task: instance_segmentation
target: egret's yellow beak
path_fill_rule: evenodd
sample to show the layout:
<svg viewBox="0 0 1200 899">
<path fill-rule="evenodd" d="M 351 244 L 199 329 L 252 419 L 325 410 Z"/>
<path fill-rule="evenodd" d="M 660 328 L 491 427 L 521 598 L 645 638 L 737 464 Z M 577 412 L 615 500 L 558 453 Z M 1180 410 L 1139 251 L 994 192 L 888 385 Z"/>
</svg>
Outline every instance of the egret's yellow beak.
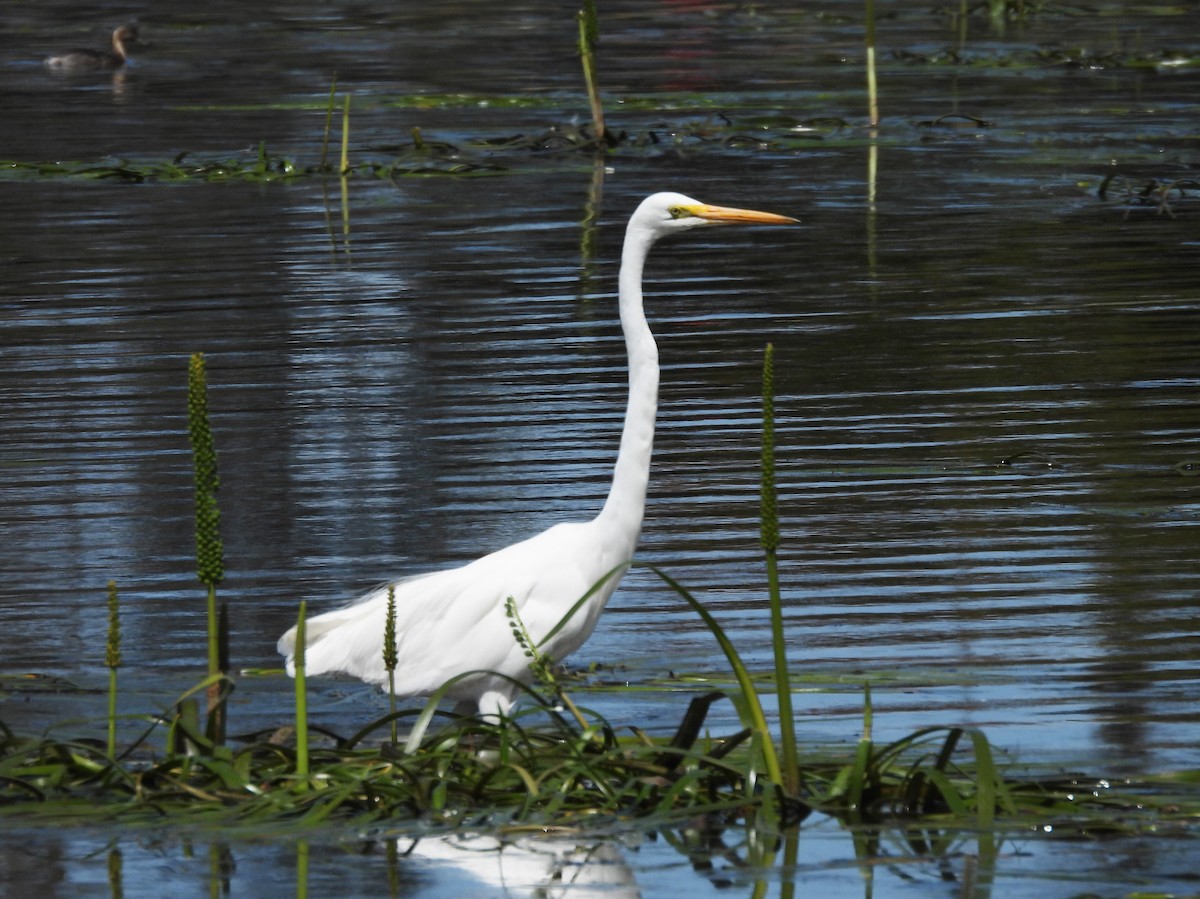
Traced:
<svg viewBox="0 0 1200 899">
<path fill-rule="evenodd" d="M 698 204 L 687 207 L 687 211 L 700 218 L 711 222 L 738 223 L 788 224 L 799 222 L 795 218 L 771 213 L 745 209 L 717 206 L 706 204 Z"/>
</svg>

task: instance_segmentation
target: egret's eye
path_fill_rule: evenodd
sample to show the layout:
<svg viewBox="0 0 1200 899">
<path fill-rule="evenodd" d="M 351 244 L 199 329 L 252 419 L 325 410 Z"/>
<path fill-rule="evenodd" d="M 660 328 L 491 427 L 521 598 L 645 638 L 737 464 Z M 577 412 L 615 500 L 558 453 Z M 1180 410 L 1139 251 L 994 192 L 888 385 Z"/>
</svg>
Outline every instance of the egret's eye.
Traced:
<svg viewBox="0 0 1200 899">
<path fill-rule="evenodd" d="M 680 206 L 673 206 L 669 208 L 669 213 L 672 219 L 678 219 L 688 217 L 692 215 L 690 211 L 684 207 Z"/>
</svg>

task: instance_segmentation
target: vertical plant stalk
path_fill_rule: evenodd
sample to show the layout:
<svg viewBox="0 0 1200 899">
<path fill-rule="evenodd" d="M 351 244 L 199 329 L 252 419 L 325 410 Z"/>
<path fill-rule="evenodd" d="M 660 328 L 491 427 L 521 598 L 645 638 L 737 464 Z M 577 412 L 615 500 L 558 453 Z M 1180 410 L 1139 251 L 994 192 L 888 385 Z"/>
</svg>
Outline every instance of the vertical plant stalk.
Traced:
<svg viewBox="0 0 1200 899">
<path fill-rule="evenodd" d="M 583 72 L 591 110 L 596 142 L 598 147 L 604 146 L 606 138 L 603 109 L 598 90 L 595 65 L 595 47 L 599 39 L 598 16 L 594 0 L 584 0 L 583 6 L 577 13 L 579 32 L 579 49 L 581 57 Z"/>
<path fill-rule="evenodd" d="M 295 638 L 294 664 L 295 726 L 296 752 L 296 774 L 306 781 L 309 773 L 309 745 L 307 711 L 306 678 L 306 601 L 301 599 Z"/>
<path fill-rule="evenodd" d="M 342 248 L 347 257 L 350 253 L 350 220 L 349 181 L 344 172 L 339 179 L 340 185 L 340 208 L 342 220 Z"/>
<path fill-rule="evenodd" d="M 791 827 L 784 836 L 784 845 L 782 865 L 784 871 L 796 871 L 799 859 L 799 847 L 800 827 Z M 793 875 L 785 878 L 780 888 L 780 899 L 794 899 L 796 892 L 796 879 Z"/>
<path fill-rule="evenodd" d="M 801 784 L 797 754 L 794 719 L 777 558 L 779 534 L 775 469 L 775 445 L 773 345 L 767 344 L 764 355 L 762 396 L 763 408 L 763 425 L 760 496 L 761 542 L 764 551 L 767 571 L 774 663 L 783 757 L 782 763 L 783 787 L 792 796 L 799 795 Z"/>
<path fill-rule="evenodd" d="M 878 261 L 877 244 L 877 220 L 878 216 L 877 199 L 879 146 L 873 134 L 868 146 L 867 175 L 866 245 L 868 270 L 873 284 L 877 282 Z"/>
<path fill-rule="evenodd" d="M 874 0 L 865 0 L 865 33 L 866 55 L 866 70 L 869 122 L 871 129 L 879 126 L 879 115 L 876 68 L 876 28 L 875 5 Z"/>
<path fill-rule="evenodd" d="M 220 899 L 223 892 L 223 883 L 228 877 L 228 872 L 232 866 L 232 860 L 228 847 L 221 843 L 215 841 L 209 844 L 208 858 L 209 866 L 209 893 L 210 899 Z"/>
<path fill-rule="evenodd" d="M 349 94 L 344 98 L 342 128 L 341 153 L 339 172 L 344 178 L 350 171 L 350 166 L 348 158 L 348 150 L 350 126 L 350 112 L 351 98 Z"/>
<path fill-rule="evenodd" d="M 868 267 L 874 279 L 876 267 L 876 199 L 877 185 L 879 113 L 876 68 L 876 26 L 874 0 L 865 0 L 865 31 L 866 73 L 868 100 L 868 116 L 870 129 L 868 151 L 867 244 Z"/>
<path fill-rule="evenodd" d="M 107 585 L 107 599 L 108 625 L 106 645 L 106 665 L 109 670 L 107 748 L 107 753 L 110 759 L 115 758 L 116 740 L 117 678 L 117 670 L 121 663 L 120 642 L 119 599 L 115 581 L 110 580 Z"/>
<path fill-rule="evenodd" d="M 296 873 L 296 899 L 308 899 L 308 886 L 310 851 L 309 841 L 301 840 L 297 842 Z"/>
<path fill-rule="evenodd" d="M 226 714 L 228 696 L 232 689 L 231 681 L 224 674 L 230 670 L 229 651 L 228 604 L 222 601 L 219 606 L 217 616 L 217 671 L 221 673 L 221 678 L 208 687 L 207 721 L 206 734 L 214 747 L 224 745 L 227 721 Z"/>
<path fill-rule="evenodd" d="M 351 172 L 348 153 L 350 126 L 350 115 L 351 95 L 344 97 L 342 128 L 341 155 L 339 167 L 342 227 L 342 238 L 344 251 L 348 256 L 350 251 L 350 210 L 348 177 Z"/>
<path fill-rule="evenodd" d="M 401 893 L 400 855 L 396 839 L 387 839 L 386 844 L 386 863 L 388 890 L 388 897 L 399 897 Z"/>
<path fill-rule="evenodd" d="M 323 172 L 327 171 L 328 147 L 331 130 L 332 118 L 335 104 L 336 94 L 337 77 L 335 72 L 331 85 L 325 121 L 321 151 L 321 155 L 320 170 Z"/>
<path fill-rule="evenodd" d="M 386 617 L 384 635 L 383 660 L 388 679 L 389 709 L 391 717 L 391 725 L 390 729 L 391 741 L 394 746 L 397 742 L 395 672 L 398 662 L 395 616 L 396 612 L 395 599 L 395 585 L 388 583 Z"/>
<path fill-rule="evenodd" d="M 216 587 L 223 579 L 223 549 L 220 534 L 220 516 L 216 496 L 219 485 L 216 454 L 209 420 L 205 361 L 202 353 L 195 353 L 190 357 L 188 385 L 188 424 L 194 464 L 195 524 L 198 579 L 207 589 L 208 672 L 210 677 L 221 672 L 220 630 L 216 599 Z M 208 714 L 219 719 L 212 732 L 223 735 L 222 683 L 214 682 L 208 691 Z"/>
<path fill-rule="evenodd" d="M 596 267 L 599 239 L 598 222 L 601 211 L 605 169 L 605 160 L 602 154 L 598 153 L 593 157 L 592 175 L 585 204 L 583 217 L 580 223 L 580 265 L 577 298 L 584 303 L 595 292 Z"/>
<path fill-rule="evenodd" d="M 109 853 L 107 859 L 107 869 L 110 899 L 123 899 L 124 895 L 123 886 L 123 856 L 119 848 L 113 848 Z"/>
</svg>

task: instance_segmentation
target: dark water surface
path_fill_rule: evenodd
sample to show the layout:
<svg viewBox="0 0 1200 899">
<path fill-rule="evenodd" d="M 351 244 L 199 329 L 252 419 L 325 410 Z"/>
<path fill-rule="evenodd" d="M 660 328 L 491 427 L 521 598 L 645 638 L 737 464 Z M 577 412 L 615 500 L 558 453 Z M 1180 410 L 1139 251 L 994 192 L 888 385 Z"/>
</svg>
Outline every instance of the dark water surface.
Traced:
<svg viewBox="0 0 1200 899">
<path fill-rule="evenodd" d="M 351 178 L 345 210 L 339 181 L 139 183 L 4 175 L 0 224 L 0 672 L 62 675 L 89 687 L 102 684 L 105 582 L 122 587 L 128 712 L 156 710 L 192 683 L 203 665 L 203 597 L 192 572 L 191 478 L 184 411 L 187 354 L 206 352 L 220 469 L 234 664 L 277 666 L 274 644 L 304 598 L 325 609 L 386 578 L 467 560 L 557 522 L 592 515 L 606 493 L 624 402 L 624 356 L 615 314 L 615 274 L 623 221 L 642 196 L 660 188 L 801 217 L 799 228 L 708 231 L 659 248 L 647 269 L 647 304 L 664 363 L 659 428 L 641 555 L 696 590 L 756 667 L 770 660 L 757 514 L 760 363 L 764 344 L 775 343 L 783 577 L 805 742 L 850 745 L 857 739 L 864 681 L 872 682 L 877 740 L 931 725 L 976 724 L 1014 761 L 1124 775 L 1198 766 L 1200 671 L 1200 242 L 1195 201 L 1172 193 L 1168 208 L 1128 198 L 1125 190 L 1197 176 L 1195 5 L 1105 4 L 1098 15 L 1054 13 L 1003 33 L 976 19 L 961 44 L 950 16 L 902 6 L 881 23 L 883 127 L 874 145 L 864 127 L 857 5 L 604 4 L 601 66 L 613 123 L 646 140 L 617 149 L 599 178 L 586 154 L 492 153 L 492 177 Z M 40 56 L 78 44 L 104 45 L 112 16 L 92 4 L 52 3 L 6 15 L 0 78 L 0 159 L 27 162 L 251 158 L 259 145 L 307 165 L 317 162 L 330 79 L 353 98 L 351 157 L 381 159 L 413 129 L 450 142 L 537 134 L 583 117 L 570 9 L 554 4 L 294 4 L 133 4 L 148 42 L 122 74 L 62 79 L 41 69 Z M 710 634 L 651 574 L 631 572 L 576 662 L 619 666 L 614 679 L 656 685 L 675 673 L 726 676 Z M 1178 885 L 1185 851 L 1166 841 L 1064 848 L 1029 836 L 998 863 L 998 894 L 1052 896 Z M 0 894 L 18 884 L 47 896 L 108 896 L 99 834 L 54 838 L 31 850 L 23 834 L 0 859 Z M 208 895 L 208 859 L 137 837 L 124 842 L 130 895 Z M 605 856 L 602 869 L 656 897 L 719 890 L 663 841 Z M 811 827 L 794 882 L 830 896 L 863 894 L 851 839 L 829 823 Z M 335 846 L 313 848 L 310 886 L 319 895 L 388 895 L 382 856 L 359 861 Z M 661 689 L 582 695 L 617 724 L 664 730 L 676 724 L 688 697 L 677 683 Z M 293 846 L 234 845 L 233 896 L 293 895 Z M 352 683 L 311 682 L 322 725 L 346 732 L 384 711 L 382 696 Z M 476 895 L 454 853 L 412 856 L 404 895 Z M 22 731 L 102 709 L 38 694 L 5 696 L 0 719 Z M 237 693 L 243 730 L 289 718 L 286 682 L 246 679 Z M 876 895 L 959 895 L 930 862 L 878 877 Z M 720 113 L 751 139 L 791 116 L 808 141 L 706 143 L 693 136 Z M 397 98 L 450 92 L 540 99 L 536 109 L 488 102 L 426 110 Z M 625 111 L 621 100 L 661 95 L 662 109 Z M 748 893 L 754 873 L 724 873 Z"/>
</svg>

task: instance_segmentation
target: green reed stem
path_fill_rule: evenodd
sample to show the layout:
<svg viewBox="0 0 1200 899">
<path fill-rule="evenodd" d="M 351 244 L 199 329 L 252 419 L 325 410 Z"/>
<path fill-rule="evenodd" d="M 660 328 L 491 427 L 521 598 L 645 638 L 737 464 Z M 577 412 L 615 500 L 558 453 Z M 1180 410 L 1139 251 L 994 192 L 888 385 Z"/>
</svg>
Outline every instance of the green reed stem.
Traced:
<svg viewBox="0 0 1200 899">
<path fill-rule="evenodd" d="M 225 873 L 230 869 L 232 860 L 228 846 L 218 841 L 214 841 L 209 844 L 208 856 L 209 868 L 209 893 L 210 899 L 220 899 L 222 892 L 222 884 L 226 877 Z"/>
<path fill-rule="evenodd" d="M 119 848 L 112 848 L 107 857 L 107 870 L 110 899 L 123 899 L 124 895 L 123 866 L 123 856 Z"/>
<path fill-rule="evenodd" d="M 397 743 L 397 723 L 395 718 L 396 708 L 395 673 L 398 662 L 395 616 L 396 612 L 395 599 L 395 584 L 388 583 L 386 617 L 384 635 L 383 659 L 388 678 L 389 710 L 392 717 L 390 731 L 392 744 Z"/>
<path fill-rule="evenodd" d="M 305 666 L 306 662 L 306 601 L 301 599 L 295 637 L 294 662 L 295 726 L 296 752 L 296 772 L 299 777 L 307 779 L 309 772 L 309 747 Z"/>
<path fill-rule="evenodd" d="M 579 50 L 581 57 L 583 72 L 591 110 L 596 141 L 598 145 L 604 145 L 606 133 L 604 121 L 603 108 L 598 91 L 595 64 L 595 47 L 599 38 L 598 16 L 594 0 L 584 0 L 583 7 L 576 13 L 579 29 Z"/>
<path fill-rule="evenodd" d="M 348 150 L 350 126 L 350 114 L 351 96 L 348 94 L 344 99 L 342 129 L 341 156 L 339 173 L 344 176 L 349 173 L 350 167 L 348 156 Z"/>
<path fill-rule="evenodd" d="M 329 140 L 331 132 L 332 117 L 335 105 L 337 78 L 335 73 L 331 85 L 322 140 L 320 169 L 323 173 L 327 168 L 327 155 Z"/>
<path fill-rule="evenodd" d="M 782 865 L 783 871 L 796 872 L 799 859 L 799 843 L 800 829 L 792 826 L 784 836 L 784 845 Z M 785 878 L 780 887 L 780 899 L 794 899 L 796 892 L 796 877 L 790 876 Z"/>
<path fill-rule="evenodd" d="M 296 899 L 307 899 L 308 895 L 309 862 L 310 856 L 310 848 L 308 840 L 301 840 L 297 842 L 296 873 Z"/>
<path fill-rule="evenodd" d="M 762 399 L 763 405 L 763 425 L 760 500 L 761 510 L 761 539 L 767 570 L 772 639 L 783 758 L 782 762 L 783 786 L 792 796 L 798 795 L 802 785 L 799 767 L 780 585 L 777 556 L 779 533 L 775 471 L 775 441 L 773 345 L 767 344 L 764 355 Z"/>
<path fill-rule="evenodd" d="M 208 643 L 209 647 L 208 658 L 209 662 L 208 669 L 211 674 L 220 671 L 219 654 L 219 630 L 215 586 L 209 584 L 207 590 Z"/>
<path fill-rule="evenodd" d="M 110 758 L 115 757 L 116 739 L 117 678 L 117 670 L 121 663 L 120 641 L 119 598 L 115 581 L 110 580 L 107 585 L 108 628 L 106 646 L 106 665 L 109 671 L 107 739 L 107 753 Z"/>
<path fill-rule="evenodd" d="M 868 99 L 869 125 L 873 128 L 879 126 L 879 114 L 876 63 L 876 21 L 874 0 L 865 0 L 865 34 L 866 56 L 866 72 Z"/>
</svg>

